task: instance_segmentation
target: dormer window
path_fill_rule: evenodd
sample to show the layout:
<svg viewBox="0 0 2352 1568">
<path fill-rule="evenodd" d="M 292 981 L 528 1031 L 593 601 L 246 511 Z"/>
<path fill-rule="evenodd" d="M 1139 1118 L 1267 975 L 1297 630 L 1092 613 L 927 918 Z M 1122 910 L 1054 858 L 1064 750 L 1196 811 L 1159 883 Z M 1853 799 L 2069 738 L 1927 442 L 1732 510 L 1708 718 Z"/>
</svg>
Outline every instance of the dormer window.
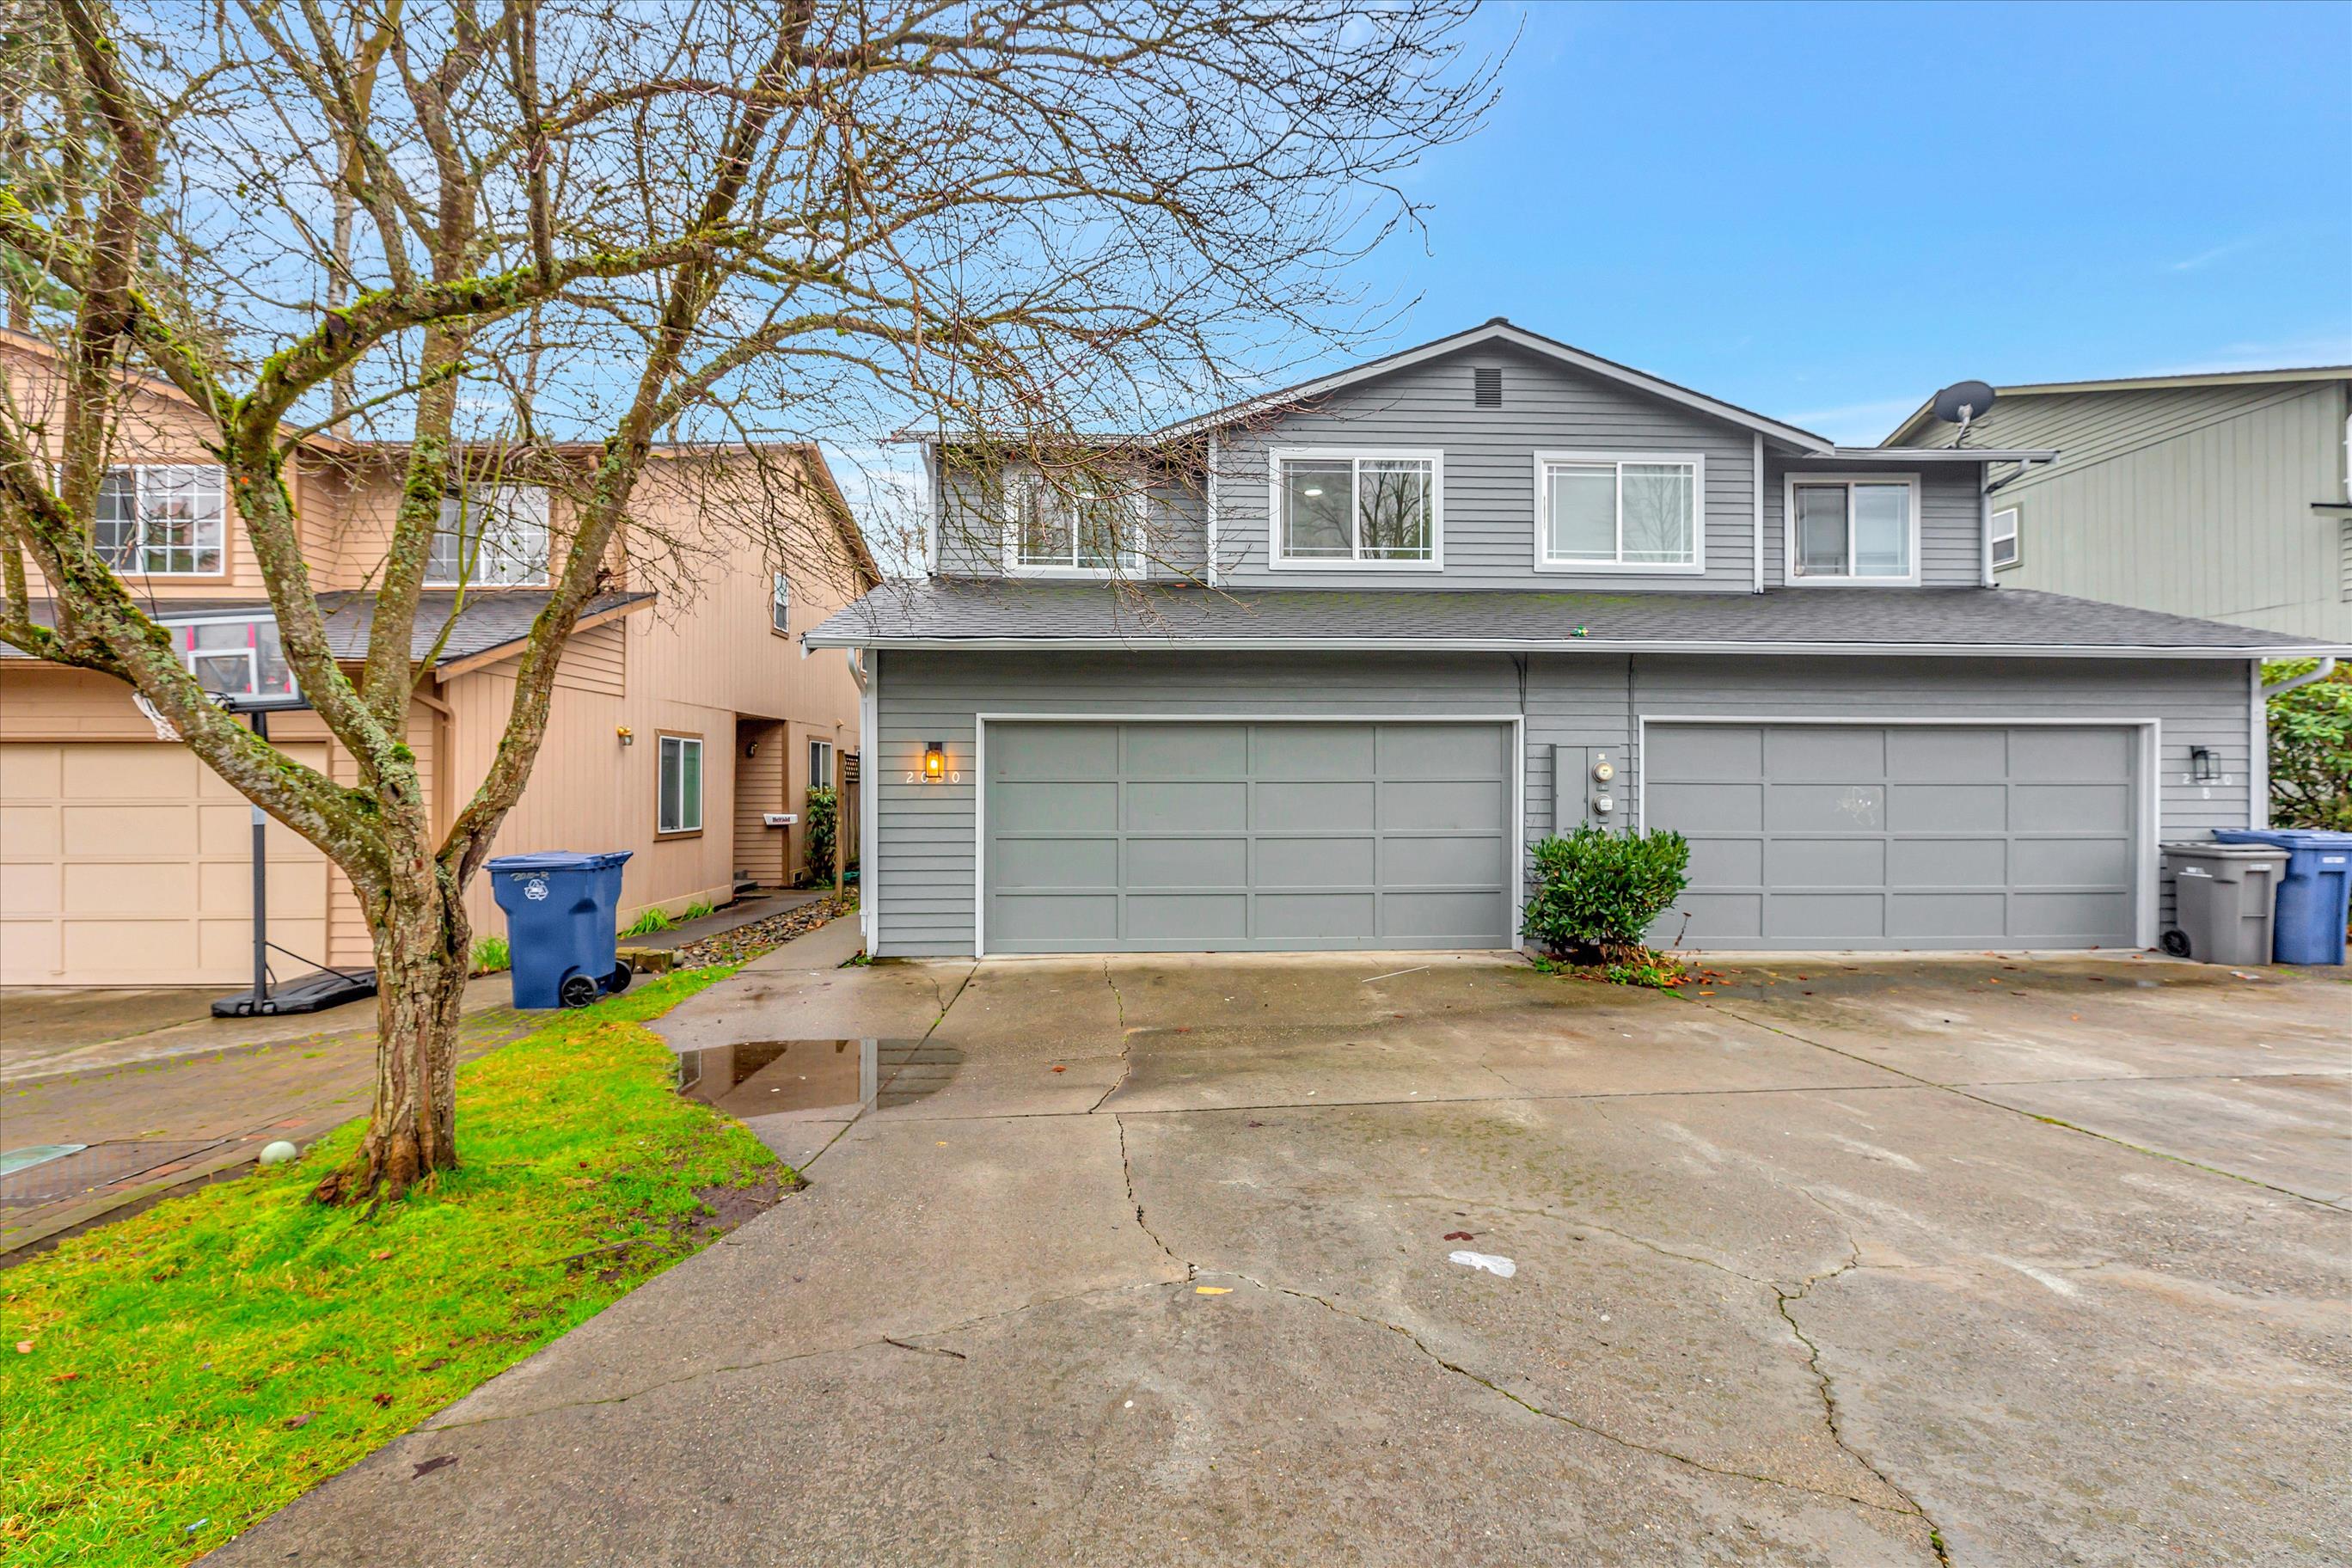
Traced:
<svg viewBox="0 0 2352 1568">
<path fill-rule="evenodd" d="M 1051 484 L 1033 475 L 1013 479 L 1006 488 L 1005 560 L 1013 574 L 1107 576 L 1117 571 L 1139 572 L 1143 565 L 1143 496 L 1102 486 Z"/>
<path fill-rule="evenodd" d="M 1918 582 L 1918 482 L 1916 474 L 1790 476 L 1785 504 L 1788 580 L 1801 585 L 1895 585 Z"/>
<path fill-rule="evenodd" d="M 443 500 L 440 522 L 433 541 L 425 580 L 428 587 L 544 586 L 549 576 L 549 536 L 547 491 L 540 487 L 471 485 Z"/>
<path fill-rule="evenodd" d="M 215 576 L 223 573 L 225 551 L 225 489 L 223 469 L 215 465 L 132 465 L 109 468 L 101 482 L 95 510 L 93 544 L 101 562 L 117 572 L 147 576 Z"/>
</svg>

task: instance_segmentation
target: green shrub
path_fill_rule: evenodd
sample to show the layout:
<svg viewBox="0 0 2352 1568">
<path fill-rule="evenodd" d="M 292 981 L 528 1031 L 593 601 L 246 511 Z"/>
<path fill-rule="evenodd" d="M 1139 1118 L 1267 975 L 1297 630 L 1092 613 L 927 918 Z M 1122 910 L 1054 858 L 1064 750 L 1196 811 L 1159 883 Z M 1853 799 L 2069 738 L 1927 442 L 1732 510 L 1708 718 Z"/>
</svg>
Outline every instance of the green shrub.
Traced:
<svg viewBox="0 0 2352 1568">
<path fill-rule="evenodd" d="M 708 900 L 697 900 L 689 904 L 677 919 L 681 921 L 691 921 L 709 916 L 715 912 L 716 906 Z"/>
<path fill-rule="evenodd" d="M 832 875 L 837 817 L 835 792 L 831 787 L 816 787 L 807 791 L 805 816 L 808 868 L 814 879 L 829 881 Z"/>
<path fill-rule="evenodd" d="M 649 906 L 633 922 L 619 932 L 621 937 L 635 937 L 647 935 L 671 929 L 675 922 L 667 913 L 657 906 Z"/>
<path fill-rule="evenodd" d="M 2268 699 L 2269 766 L 2271 820 L 2274 826 L 2352 830 L 2352 666 L 2340 666 L 2329 678 Z M 2262 678 L 2269 683 L 2310 671 L 2315 661 L 2297 660 L 2265 665 Z"/>
<path fill-rule="evenodd" d="M 478 940 L 472 949 L 470 973 L 482 974 L 502 972 L 511 968 L 510 952 L 508 938 L 493 935 Z"/>
<path fill-rule="evenodd" d="M 1556 957 L 1572 962 L 1619 964 L 1645 956 L 1645 932 L 1687 885 L 1688 842 L 1672 831 L 1614 834 L 1586 824 L 1566 837 L 1549 837 L 1534 846 L 1534 884 L 1527 907 L 1522 931 Z"/>
</svg>

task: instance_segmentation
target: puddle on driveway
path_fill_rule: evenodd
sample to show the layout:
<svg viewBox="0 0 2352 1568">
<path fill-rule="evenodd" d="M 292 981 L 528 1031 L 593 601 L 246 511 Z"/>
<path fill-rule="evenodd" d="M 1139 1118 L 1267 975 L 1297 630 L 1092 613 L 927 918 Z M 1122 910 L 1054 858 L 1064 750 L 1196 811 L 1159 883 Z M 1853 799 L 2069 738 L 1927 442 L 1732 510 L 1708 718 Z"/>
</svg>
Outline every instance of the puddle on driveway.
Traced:
<svg viewBox="0 0 2352 1568">
<path fill-rule="evenodd" d="M 677 1092 L 749 1122 L 756 1118 L 782 1117 L 817 1121 L 847 1121 L 867 1109 L 886 1109 L 924 1099 L 950 1081 L 964 1058 L 961 1051 L 910 1039 L 856 1039 L 760 1041 L 677 1053 Z"/>
</svg>

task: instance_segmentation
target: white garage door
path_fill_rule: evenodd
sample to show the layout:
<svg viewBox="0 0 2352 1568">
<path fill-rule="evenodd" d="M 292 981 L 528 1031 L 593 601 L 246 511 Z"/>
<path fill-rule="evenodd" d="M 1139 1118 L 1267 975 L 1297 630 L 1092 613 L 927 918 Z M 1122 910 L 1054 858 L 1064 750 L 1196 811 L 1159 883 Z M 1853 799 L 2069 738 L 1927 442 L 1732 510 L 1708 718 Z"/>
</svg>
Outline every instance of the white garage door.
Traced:
<svg viewBox="0 0 2352 1568">
<path fill-rule="evenodd" d="M 1643 777 L 1648 826 L 1681 831 L 1692 844 L 1686 942 L 1689 945 L 1792 949 L 2030 947 L 2062 949 L 2137 945 L 2137 731 L 2127 726 L 1657 723 L 1646 726 Z M 1658 928 L 1666 938 L 1682 929 L 1675 916 Z"/>
<path fill-rule="evenodd" d="M 250 806 L 186 749 L 173 742 L 64 743 L 22 742 L 0 744 L 0 984 L 138 985 L 235 984 L 250 975 Z M 275 822 L 268 835 L 271 939 L 310 960 L 325 957 L 328 874 L 323 856 Z M 324 746 L 294 744 L 284 749 L 304 763 L 323 767 Z M 273 961 L 281 975 L 308 967 L 279 956 Z"/>
</svg>

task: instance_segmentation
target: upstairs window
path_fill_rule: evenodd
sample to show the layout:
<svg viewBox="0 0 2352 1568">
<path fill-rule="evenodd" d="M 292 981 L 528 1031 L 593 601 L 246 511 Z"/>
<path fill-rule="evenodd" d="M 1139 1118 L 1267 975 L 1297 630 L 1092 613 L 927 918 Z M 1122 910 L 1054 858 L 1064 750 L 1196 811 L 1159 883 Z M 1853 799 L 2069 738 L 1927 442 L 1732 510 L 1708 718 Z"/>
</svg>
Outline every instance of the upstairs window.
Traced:
<svg viewBox="0 0 2352 1568">
<path fill-rule="evenodd" d="M 789 635 L 791 601 L 789 579 L 785 574 L 779 572 L 772 574 L 771 619 L 772 630 Z"/>
<path fill-rule="evenodd" d="M 1139 571 L 1143 563 L 1143 510 L 1141 495 L 1086 487 L 1066 488 L 1032 477 L 1014 479 L 1007 488 L 1006 557 L 1009 568 L 1017 574 L 1067 574 L 1108 575 L 1117 570 Z"/>
<path fill-rule="evenodd" d="M 445 498 L 425 574 L 425 585 L 442 587 L 545 585 L 549 571 L 548 494 L 539 487 L 470 485 L 457 494 Z"/>
<path fill-rule="evenodd" d="M 1585 571 L 1696 573 L 1703 569 L 1702 499 L 1704 461 L 1698 455 L 1580 453 L 1538 455 L 1538 568 Z"/>
<path fill-rule="evenodd" d="M 1990 540 L 1991 559 L 1996 569 L 2017 564 L 2021 559 L 2019 532 L 2020 509 L 2009 508 L 1993 512 Z"/>
<path fill-rule="evenodd" d="M 1273 562 L 1277 568 L 1369 565 L 1431 569 L 1441 561 L 1440 455 L 1427 452 L 1349 452 L 1309 450 L 1275 455 Z"/>
<path fill-rule="evenodd" d="M 1906 584 L 1917 582 L 1917 481 L 1916 476 L 1854 476 L 1790 477 L 1788 492 L 1788 572 L 1790 582 L 1818 585 Z"/>
<path fill-rule="evenodd" d="M 202 576 L 221 574 L 225 567 L 225 490 L 223 468 L 214 465 L 135 465 L 109 468 L 101 482 L 94 515 L 94 545 L 101 562 L 117 572 L 152 576 Z"/>
</svg>

